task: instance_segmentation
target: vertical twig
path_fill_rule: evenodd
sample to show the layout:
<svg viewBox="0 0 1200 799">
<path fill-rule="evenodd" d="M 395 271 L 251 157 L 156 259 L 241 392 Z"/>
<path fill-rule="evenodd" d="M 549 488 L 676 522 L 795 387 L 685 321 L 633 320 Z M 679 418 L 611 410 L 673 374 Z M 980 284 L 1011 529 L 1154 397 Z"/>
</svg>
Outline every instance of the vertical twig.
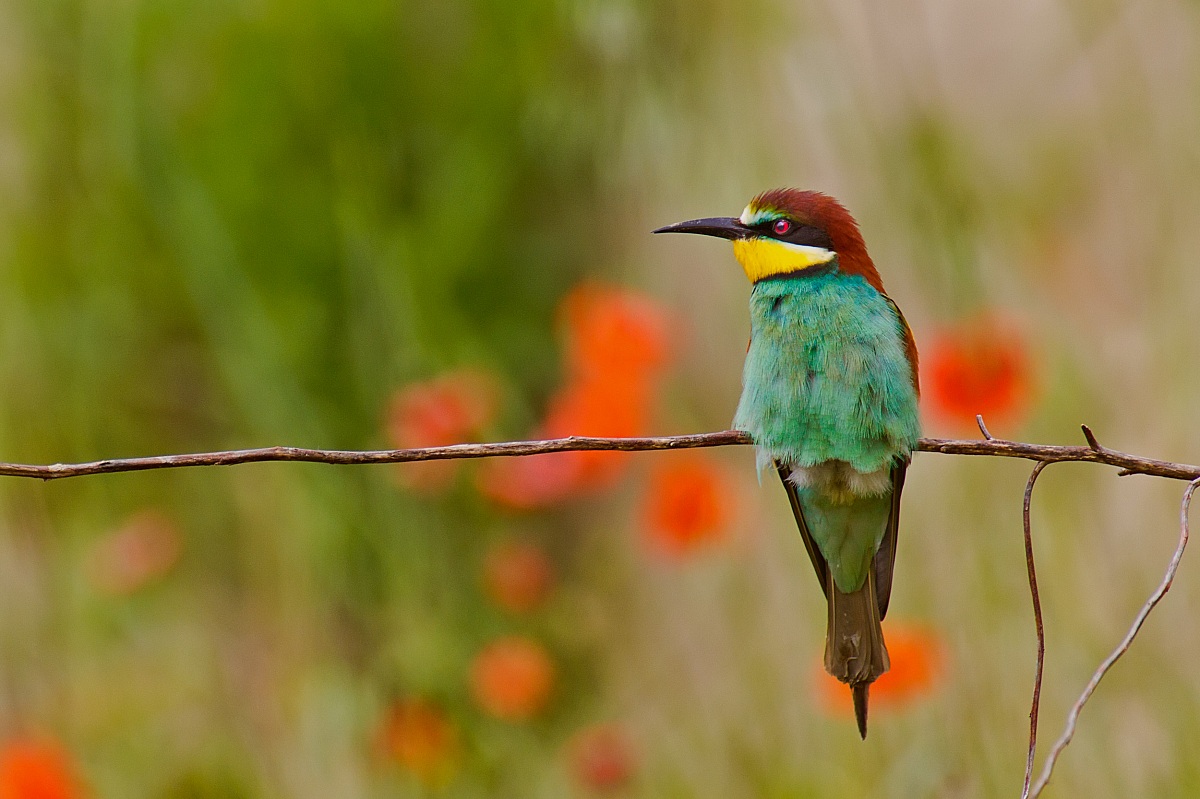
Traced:
<svg viewBox="0 0 1200 799">
<path fill-rule="evenodd" d="M 1045 645 L 1043 621 L 1037 582 L 1031 530 L 1031 498 L 1036 481 L 1049 462 L 1043 461 L 1036 464 L 1028 478 L 1023 501 L 1023 529 L 1027 571 L 1036 629 L 1037 647 L 1034 685 L 1029 716 L 1030 722 L 1026 768 L 1022 793 L 1022 799 L 1028 799 L 1035 758 L 1038 721 L 1043 674 Z M 982 417 L 978 418 L 982 429 Z"/>
<path fill-rule="evenodd" d="M 975 418 L 979 429 L 985 440 L 990 441 L 994 440 L 992 435 L 987 427 L 982 414 L 977 414 Z"/>
<path fill-rule="evenodd" d="M 1177 546 L 1162 581 L 1140 610 L 1122 641 L 1096 669 L 1084 690 L 1069 712 L 1064 730 L 1050 751 L 1040 776 L 1030 796 L 1038 797 L 1049 782 L 1058 757 L 1073 738 L 1080 713 L 1096 689 L 1099 683 L 1115 663 L 1129 648 L 1149 614 L 1171 587 L 1190 535 L 1189 514 L 1193 494 L 1200 486 L 1200 477 L 1189 483 L 1181 502 L 1180 521 L 1180 534 Z"/>
</svg>

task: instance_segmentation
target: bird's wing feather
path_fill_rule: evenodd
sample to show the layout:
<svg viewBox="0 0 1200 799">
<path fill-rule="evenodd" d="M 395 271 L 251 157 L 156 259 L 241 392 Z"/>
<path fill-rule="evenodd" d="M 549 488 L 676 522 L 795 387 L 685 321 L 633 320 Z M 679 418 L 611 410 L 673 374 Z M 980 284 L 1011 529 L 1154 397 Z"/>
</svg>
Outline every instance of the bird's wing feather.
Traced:
<svg viewBox="0 0 1200 799">
<path fill-rule="evenodd" d="M 903 314 L 894 300 L 884 294 L 884 297 L 891 306 L 897 315 L 904 340 L 905 352 L 912 371 L 911 379 L 916 393 L 920 396 L 919 369 L 919 357 L 914 335 Z"/>
<path fill-rule="evenodd" d="M 892 485 L 891 508 L 884 536 L 873 560 L 876 590 L 880 619 L 886 618 L 892 585 L 898 537 L 900 501 L 908 464 L 908 460 L 901 460 L 892 468 Z"/>
<path fill-rule="evenodd" d="M 777 470 L 788 496 L 789 502 L 802 538 L 815 570 L 820 584 L 827 600 L 829 592 L 829 570 L 827 562 L 819 550 L 810 532 L 801 507 L 796 487 L 790 480 L 790 470 L 786 467 L 777 463 Z M 889 572 L 889 588 L 890 586 L 890 570 Z"/>
</svg>

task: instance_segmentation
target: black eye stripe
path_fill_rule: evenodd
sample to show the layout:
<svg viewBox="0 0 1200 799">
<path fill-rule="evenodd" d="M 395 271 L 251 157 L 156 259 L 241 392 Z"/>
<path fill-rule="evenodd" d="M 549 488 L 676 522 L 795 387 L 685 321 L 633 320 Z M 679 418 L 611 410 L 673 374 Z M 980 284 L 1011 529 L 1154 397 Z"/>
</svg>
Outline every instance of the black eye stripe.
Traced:
<svg viewBox="0 0 1200 799">
<path fill-rule="evenodd" d="M 799 245 L 818 247 L 830 250 L 834 249 L 832 242 L 826 232 L 814 226 L 792 221 L 791 229 L 782 235 L 775 233 L 774 225 L 778 218 L 764 221 L 753 226 L 763 235 L 777 240 Z"/>
</svg>

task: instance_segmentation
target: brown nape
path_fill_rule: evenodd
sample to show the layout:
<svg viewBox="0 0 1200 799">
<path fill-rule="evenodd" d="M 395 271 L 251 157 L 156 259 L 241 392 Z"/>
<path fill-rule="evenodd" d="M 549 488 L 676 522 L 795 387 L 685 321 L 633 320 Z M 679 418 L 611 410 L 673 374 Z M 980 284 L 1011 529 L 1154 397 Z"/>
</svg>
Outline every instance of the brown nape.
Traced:
<svg viewBox="0 0 1200 799">
<path fill-rule="evenodd" d="M 834 198 L 821 192 L 788 188 L 769 190 L 761 194 L 750 203 L 753 208 L 769 208 L 780 211 L 799 222 L 811 225 L 825 231 L 831 240 L 838 255 L 839 267 L 844 273 L 860 275 L 879 292 L 884 293 L 882 281 L 868 253 L 857 223 L 847 209 Z"/>
</svg>

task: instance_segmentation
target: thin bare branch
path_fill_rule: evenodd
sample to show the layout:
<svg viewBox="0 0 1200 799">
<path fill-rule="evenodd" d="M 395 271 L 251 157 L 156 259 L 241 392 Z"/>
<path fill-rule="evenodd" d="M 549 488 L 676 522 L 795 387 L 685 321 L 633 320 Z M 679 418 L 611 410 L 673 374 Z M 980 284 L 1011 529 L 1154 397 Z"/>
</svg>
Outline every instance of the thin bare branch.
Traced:
<svg viewBox="0 0 1200 799">
<path fill-rule="evenodd" d="M 1037 581 L 1031 530 L 1031 502 L 1034 486 L 1042 471 L 1050 464 L 1046 460 L 1035 465 L 1028 479 L 1023 499 L 1023 521 L 1024 541 L 1028 578 L 1035 622 L 1037 644 L 1034 686 L 1029 717 L 1030 727 L 1026 767 L 1022 795 L 1022 799 L 1028 799 L 1035 759 L 1040 697 L 1043 677 L 1045 646 L 1043 620 Z"/>
<path fill-rule="evenodd" d="M 994 438 L 990 432 L 987 427 L 982 414 L 977 414 L 975 418 L 978 427 L 985 440 L 992 441 Z"/>
<path fill-rule="evenodd" d="M 1092 695 L 1103 678 L 1115 663 L 1129 648 L 1150 613 L 1171 587 L 1190 536 L 1189 514 L 1193 494 L 1200 486 L 1200 477 L 1190 482 L 1183 496 L 1180 514 L 1180 534 L 1177 546 L 1165 572 L 1164 578 L 1142 607 L 1123 639 L 1095 671 L 1085 688 L 1068 713 L 1066 724 L 1063 732 L 1050 751 L 1038 780 L 1030 795 L 1036 799 L 1048 784 L 1059 756 L 1073 738 L 1081 711 Z"/>
<path fill-rule="evenodd" d="M 305 462 L 329 464 L 379 464 L 451 459 L 522 456 L 569 451 L 651 451 L 753 444 L 748 434 L 736 430 L 678 436 L 626 438 L 571 437 L 551 440 L 472 444 L 410 449 L 365 451 L 322 450 L 284 446 L 203 453 L 102 460 L 82 463 L 42 465 L 0 463 L 0 475 L 48 480 L 88 475 L 187 467 L 222 466 L 259 462 Z M 999 439 L 975 440 L 927 439 L 919 441 L 918 451 L 947 454 L 1019 458 L 1042 462 L 1080 461 L 1107 464 L 1131 474 L 1145 474 L 1190 481 L 1200 477 L 1200 466 L 1162 461 L 1090 446 L 1056 446 L 1007 441 Z"/>
<path fill-rule="evenodd" d="M 87 475 L 188 467 L 219 466 L 267 462 L 304 462 L 341 465 L 398 463 L 436 460 L 523 456 L 572 451 L 649 451 L 752 444 L 749 434 L 735 431 L 724 431 L 716 433 L 638 438 L 569 437 L 557 439 L 456 445 L 392 450 L 354 451 L 313 449 L 283 446 L 202 453 L 103 460 L 76 464 L 31 465 L 0 463 L 0 476 L 32 477 L 47 480 Z"/>
<path fill-rule="evenodd" d="M 1040 462 L 1085 462 L 1100 463 L 1116 467 L 1132 474 L 1144 474 L 1190 481 L 1200 477 L 1200 466 L 1170 462 L 1133 455 L 1106 448 L 1094 449 L 1089 446 L 1067 446 L 1032 444 L 999 439 L 985 440 L 966 440 L 922 439 L 917 450 L 923 452 L 937 452 L 947 454 L 1021 458 Z"/>
</svg>

